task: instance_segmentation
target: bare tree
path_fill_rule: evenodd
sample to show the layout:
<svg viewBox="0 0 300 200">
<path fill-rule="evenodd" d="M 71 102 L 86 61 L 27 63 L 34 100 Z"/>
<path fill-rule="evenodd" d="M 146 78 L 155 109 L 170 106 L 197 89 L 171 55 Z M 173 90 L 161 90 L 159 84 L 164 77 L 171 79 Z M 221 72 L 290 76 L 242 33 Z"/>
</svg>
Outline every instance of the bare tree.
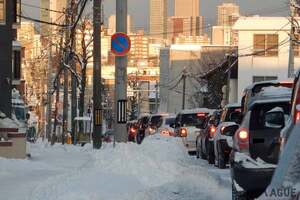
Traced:
<svg viewBox="0 0 300 200">
<path fill-rule="evenodd" d="M 92 46 L 93 39 L 93 35 L 92 24 L 89 16 L 87 16 L 83 19 L 82 19 L 80 24 L 78 27 L 77 31 L 77 35 L 81 35 L 80 46 L 75 55 L 75 59 L 76 59 L 80 66 L 80 74 L 81 78 L 80 87 L 79 108 L 79 115 L 82 116 L 84 115 L 85 101 L 85 95 L 87 75 L 87 68 L 89 61 L 93 56 L 93 53 L 91 48 Z"/>
</svg>

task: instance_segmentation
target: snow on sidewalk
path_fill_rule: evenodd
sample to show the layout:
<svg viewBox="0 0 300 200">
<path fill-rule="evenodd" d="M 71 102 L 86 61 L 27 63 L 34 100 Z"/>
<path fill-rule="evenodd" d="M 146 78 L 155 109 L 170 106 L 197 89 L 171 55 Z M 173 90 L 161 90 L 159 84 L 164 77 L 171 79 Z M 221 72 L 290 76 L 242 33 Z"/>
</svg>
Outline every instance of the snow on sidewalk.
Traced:
<svg viewBox="0 0 300 200">
<path fill-rule="evenodd" d="M 33 158 L 29 160 L 12 160 L 0 159 L 0 189 L 1 199 L 24 200 L 144 200 L 158 200 L 162 199 L 179 200 L 193 200 L 220 199 L 225 200 L 231 198 L 231 186 L 229 174 L 229 170 L 219 170 L 207 165 L 205 161 L 196 160 L 195 158 L 188 155 L 179 138 L 169 138 L 157 136 L 153 136 L 146 139 L 142 145 L 130 144 L 118 144 L 114 149 L 111 144 L 104 144 L 104 147 L 99 151 L 93 150 L 91 145 L 87 145 L 83 147 L 69 145 L 69 146 L 56 145 L 53 147 L 46 145 L 42 142 L 32 145 L 32 154 Z"/>
</svg>

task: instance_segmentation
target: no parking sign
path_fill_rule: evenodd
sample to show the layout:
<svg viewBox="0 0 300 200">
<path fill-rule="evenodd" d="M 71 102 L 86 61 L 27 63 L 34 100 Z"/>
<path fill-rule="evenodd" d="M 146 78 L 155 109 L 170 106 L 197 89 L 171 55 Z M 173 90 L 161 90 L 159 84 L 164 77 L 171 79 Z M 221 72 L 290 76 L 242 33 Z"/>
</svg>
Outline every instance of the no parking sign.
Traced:
<svg viewBox="0 0 300 200">
<path fill-rule="evenodd" d="M 111 38 L 111 49 L 112 53 L 116 56 L 126 56 L 128 52 L 129 52 L 131 47 L 131 43 L 130 39 L 127 34 L 123 33 L 115 33 Z"/>
</svg>

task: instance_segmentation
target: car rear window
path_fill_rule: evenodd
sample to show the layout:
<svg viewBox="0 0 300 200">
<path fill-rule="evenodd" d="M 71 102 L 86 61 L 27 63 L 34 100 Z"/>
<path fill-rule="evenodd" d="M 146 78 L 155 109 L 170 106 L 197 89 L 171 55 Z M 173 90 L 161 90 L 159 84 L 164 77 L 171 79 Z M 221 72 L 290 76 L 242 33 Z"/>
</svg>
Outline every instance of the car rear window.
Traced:
<svg viewBox="0 0 300 200">
<path fill-rule="evenodd" d="M 194 126 L 204 124 L 206 120 L 207 116 L 208 115 L 202 116 L 201 114 L 201 117 L 198 113 L 195 113 L 191 114 L 183 114 L 181 120 L 182 127 L 183 126 Z"/>
<path fill-rule="evenodd" d="M 159 127 L 162 125 L 162 116 L 152 116 L 150 122 L 152 126 Z"/>
<path fill-rule="evenodd" d="M 250 130 L 262 130 L 267 129 L 269 128 L 265 126 L 264 115 L 268 112 L 275 108 L 282 108 L 283 112 L 284 110 L 285 118 L 287 119 L 290 113 L 290 106 L 289 102 L 279 102 L 275 103 L 271 103 L 259 104 L 257 105 L 252 109 L 250 121 Z"/>
<path fill-rule="evenodd" d="M 170 125 L 174 123 L 175 122 L 175 118 L 166 118 L 166 122 L 165 123 L 166 125 Z"/>
<path fill-rule="evenodd" d="M 221 121 L 224 122 L 229 122 L 231 121 L 231 117 L 230 119 L 232 113 L 241 113 L 241 108 L 239 107 L 229 107 L 231 108 L 227 108 L 222 112 Z"/>
</svg>

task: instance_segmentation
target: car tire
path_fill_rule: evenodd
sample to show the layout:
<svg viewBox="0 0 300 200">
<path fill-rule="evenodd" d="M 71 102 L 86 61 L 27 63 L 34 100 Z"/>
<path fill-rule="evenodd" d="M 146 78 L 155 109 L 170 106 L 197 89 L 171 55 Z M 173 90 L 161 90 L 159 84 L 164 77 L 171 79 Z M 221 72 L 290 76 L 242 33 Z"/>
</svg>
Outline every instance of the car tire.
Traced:
<svg viewBox="0 0 300 200">
<path fill-rule="evenodd" d="M 218 153 L 217 151 L 218 157 L 218 168 L 223 169 L 227 168 L 226 167 L 226 164 L 225 157 L 222 152 L 220 145 L 220 143 L 217 143 L 217 145 Z"/>
<path fill-rule="evenodd" d="M 244 192 L 241 192 L 237 191 L 234 185 L 234 183 L 232 183 L 232 200 L 250 200 Z"/>
<path fill-rule="evenodd" d="M 209 144 L 208 143 L 207 153 L 208 151 L 207 155 L 207 159 L 209 164 L 215 164 L 215 160 L 212 150 L 213 147 Z"/>
<path fill-rule="evenodd" d="M 197 141 L 196 143 L 196 158 L 199 159 L 200 158 L 200 154 L 198 145 L 199 145 Z"/>
<path fill-rule="evenodd" d="M 203 153 L 202 140 L 200 143 L 200 155 L 201 159 L 205 160 L 206 159 L 207 159 L 206 155 Z"/>
</svg>

